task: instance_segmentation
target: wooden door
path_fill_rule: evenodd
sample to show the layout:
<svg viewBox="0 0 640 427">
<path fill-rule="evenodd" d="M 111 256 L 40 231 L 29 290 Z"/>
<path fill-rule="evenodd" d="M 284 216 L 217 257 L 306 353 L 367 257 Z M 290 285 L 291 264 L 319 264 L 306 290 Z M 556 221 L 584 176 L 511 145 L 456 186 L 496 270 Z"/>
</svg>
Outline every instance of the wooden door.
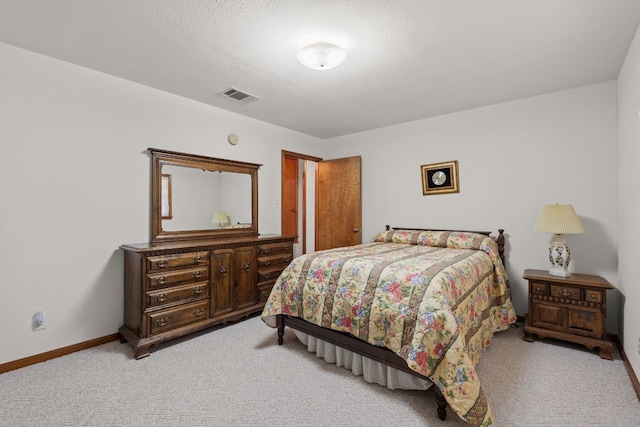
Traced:
<svg viewBox="0 0 640 427">
<path fill-rule="evenodd" d="M 316 196 L 316 250 L 320 250 L 359 244 L 362 242 L 361 219 L 361 156 L 355 156 L 346 158 L 336 159 L 318 162 Z"/>
<path fill-rule="evenodd" d="M 285 236 L 296 236 L 296 243 L 298 240 L 298 180 L 298 158 L 283 156 L 282 163 L 282 184 L 283 188 L 282 195 L 282 215 L 281 234 Z"/>
</svg>

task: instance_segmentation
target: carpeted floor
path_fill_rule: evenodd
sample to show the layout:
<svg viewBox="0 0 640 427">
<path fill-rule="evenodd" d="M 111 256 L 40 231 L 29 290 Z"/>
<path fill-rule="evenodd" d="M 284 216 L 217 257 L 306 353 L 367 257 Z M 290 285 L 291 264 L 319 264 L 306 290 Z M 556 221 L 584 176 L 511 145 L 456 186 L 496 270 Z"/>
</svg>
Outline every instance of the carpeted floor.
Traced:
<svg viewBox="0 0 640 427">
<path fill-rule="evenodd" d="M 446 421 L 437 420 L 433 390 L 415 391 L 391 390 L 366 382 L 349 371 L 324 362 L 311 353 L 287 330 L 284 346 L 277 346 L 275 332 L 256 317 L 227 327 L 165 344 L 146 359 L 134 360 L 130 346 L 115 342 L 0 375 L 0 425 L 9 427 L 32 426 L 416 426 L 465 426 L 450 410 Z M 614 361 L 601 360 L 594 352 L 569 344 L 542 342 L 527 343 L 522 340 L 522 328 L 498 333 L 477 367 L 481 381 L 499 426 L 582 426 L 591 425 L 624 426 L 640 425 L 640 404 L 624 366 L 617 353 Z"/>
</svg>

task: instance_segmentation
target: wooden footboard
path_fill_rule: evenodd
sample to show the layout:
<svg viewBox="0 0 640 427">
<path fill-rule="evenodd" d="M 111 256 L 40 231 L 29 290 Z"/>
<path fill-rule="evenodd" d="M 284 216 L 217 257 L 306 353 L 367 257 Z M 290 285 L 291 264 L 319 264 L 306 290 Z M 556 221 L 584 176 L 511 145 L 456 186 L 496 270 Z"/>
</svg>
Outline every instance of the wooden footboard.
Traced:
<svg viewBox="0 0 640 427">
<path fill-rule="evenodd" d="M 282 345 L 284 337 L 284 327 L 288 326 L 299 331 L 358 354 L 398 370 L 405 372 L 422 379 L 430 380 L 426 377 L 414 371 L 408 367 L 405 360 L 388 349 L 371 345 L 348 334 L 328 329 L 322 328 L 295 317 L 280 314 L 276 316 L 276 320 L 278 339 L 278 344 Z M 446 411 L 447 403 L 439 388 L 434 383 L 434 389 L 436 394 L 437 412 L 440 420 L 444 420 L 446 416 Z"/>
</svg>

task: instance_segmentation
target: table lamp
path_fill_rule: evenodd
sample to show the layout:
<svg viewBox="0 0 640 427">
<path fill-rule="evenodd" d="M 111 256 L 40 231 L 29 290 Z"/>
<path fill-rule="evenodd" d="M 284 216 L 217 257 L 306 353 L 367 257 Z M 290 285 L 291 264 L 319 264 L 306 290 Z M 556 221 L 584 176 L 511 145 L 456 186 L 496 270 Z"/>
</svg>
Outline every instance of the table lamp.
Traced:
<svg viewBox="0 0 640 427">
<path fill-rule="evenodd" d="M 549 247 L 549 259 L 552 266 L 549 271 L 549 275 L 564 277 L 570 276 L 568 269 L 571 257 L 570 249 L 564 234 L 579 234 L 586 233 L 572 205 L 568 204 L 563 205 L 557 204 L 553 205 L 545 205 L 542 210 L 535 225 L 534 232 L 554 233 L 554 235 Z"/>
</svg>

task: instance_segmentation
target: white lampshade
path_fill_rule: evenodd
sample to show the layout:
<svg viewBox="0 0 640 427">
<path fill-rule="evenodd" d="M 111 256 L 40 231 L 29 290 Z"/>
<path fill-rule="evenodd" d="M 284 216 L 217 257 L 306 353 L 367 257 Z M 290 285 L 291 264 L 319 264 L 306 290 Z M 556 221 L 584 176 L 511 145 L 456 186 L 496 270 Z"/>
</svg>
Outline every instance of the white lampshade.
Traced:
<svg viewBox="0 0 640 427">
<path fill-rule="evenodd" d="M 305 47 L 298 53 L 297 58 L 300 63 L 309 68 L 316 70 L 327 70 L 335 67 L 343 63 L 346 58 L 346 53 L 343 48 L 334 44 L 324 42 L 320 42 Z"/>
<path fill-rule="evenodd" d="M 534 229 L 535 232 L 543 232 L 557 234 L 579 234 L 586 233 L 572 205 L 563 205 L 555 204 L 553 205 L 545 205 L 540 214 Z"/>
<path fill-rule="evenodd" d="M 230 220 L 228 215 L 223 211 L 216 211 L 211 222 L 214 223 L 218 224 L 220 227 L 224 224 L 228 223 Z"/>
<path fill-rule="evenodd" d="M 564 235 L 567 234 L 580 234 L 585 233 L 584 228 L 579 219 L 572 205 L 545 205 L 542 210 L 534 227 L 535 232 L 553 233 L 554 237 L 551 242 L 549 248 L 549 259 L 552 265 L 549 274 L 556 276 L 566 277 L 570 275 L 568 268 L 571 258 L 571 251 Z"/>
</svg>

